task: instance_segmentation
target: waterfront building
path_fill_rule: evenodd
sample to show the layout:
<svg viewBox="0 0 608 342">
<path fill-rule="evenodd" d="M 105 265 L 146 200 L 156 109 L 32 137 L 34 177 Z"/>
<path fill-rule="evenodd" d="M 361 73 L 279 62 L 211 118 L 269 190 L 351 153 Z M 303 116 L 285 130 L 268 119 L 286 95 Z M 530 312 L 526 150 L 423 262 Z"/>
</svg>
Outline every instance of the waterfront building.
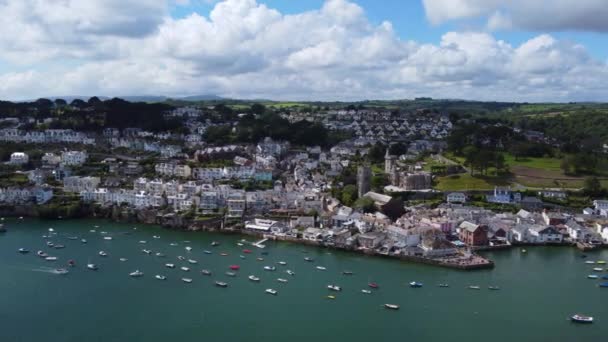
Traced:
<svg viewBox="0 0 608 342">
<path fill-rule="evenodd" d="M 460 240 L 469 246 L 486 246 L 489 244 L 488 233 L 488 227 L 484 225 L 480 225 L 467 221 L 465 221 L 460 224 L 459 228 L 460 232 Z"/>
</svg>

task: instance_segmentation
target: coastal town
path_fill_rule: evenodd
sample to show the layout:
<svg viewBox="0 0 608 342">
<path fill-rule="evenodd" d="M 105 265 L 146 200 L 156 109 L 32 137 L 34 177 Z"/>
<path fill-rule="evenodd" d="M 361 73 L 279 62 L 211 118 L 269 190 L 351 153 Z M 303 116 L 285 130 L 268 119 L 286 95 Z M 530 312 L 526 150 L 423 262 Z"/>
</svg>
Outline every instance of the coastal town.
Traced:
<svg viewBox="0 0 608 342">
<path fill-rule="evenodd" d="M 91 217 L 162 225 L 172 229 L 248 234 L 267 240 L 281 240 L 461 269 L 493 268 L 494 263 L 476 252 L 534 245 L 561 245 L 588 251 L 608 245 L 608 201 L 600 191 L 586 196 L 571 206 L 570 198 L 580 198 L 588 189 L 557 186 L 523 186 L 518 183 L 492 186 L 488 189 L 470 189 L 465 185 L 447 191 L 437 184 L 441 180 L 494 172 L 498 175 L 505 167 L 502 153 L 491 155 L 489 164 L 467 157 L 466 161 L 453 151 L 463 147 L 454 142 L 463 126 L 475 124 L 474 120 L 431 108 L 404 110 L 349 105 L 308 108 L 272 108 L 259 104 L 232 107 L 222 104 L 188 105 L 155 107 L 154 125 L 145 119 L 152 104 L 135 108 L 116 100 L 111 104 L 139 112 L 132 120 L 121 120 L 105 102 L 95 98 L 88 101 L 39 100 L 30 107 L 0 108 L 0 140 L 3 149 L 0 185 L 0 213 L 4 216 L 31 216 L 52 219 Z M 512 139 L 559 148 L 557 140 L 540 132 L 502 124 L 481 123 L 481 129 L 494 132 L 479 143 L 476 155 L 484 155 L 483 147 L 507 145 L 507 139 L 491 140 L 496 132 Z"/>
</svg>

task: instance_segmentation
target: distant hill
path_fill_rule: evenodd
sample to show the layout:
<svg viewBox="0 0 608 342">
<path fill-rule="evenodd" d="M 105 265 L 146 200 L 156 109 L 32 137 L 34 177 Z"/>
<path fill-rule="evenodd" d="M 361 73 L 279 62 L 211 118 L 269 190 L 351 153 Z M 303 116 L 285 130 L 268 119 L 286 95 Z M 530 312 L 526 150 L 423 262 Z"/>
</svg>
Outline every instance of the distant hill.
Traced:
<svg viewBox="0 0 608 342">
<path fill-rule="evenodd" d="M 204 101 L 225 100 L 225 98 L 211 94 L 204 94 L 202 95 L 196 95 L 181 97 L 173 97 L 153 95 L 144 95 L 122 96 L 97 96 L 99 99 L 104 101 L 116 97 L 129 102 L 154 102 L 177 101 L 195 102 Z M 76 99 L 87 101 L 91 96 L 72 95 L 68 96 L 58 96 L 44 97 L 53 101 L 57 99 L 64 99 L 69 103 Z M 21 101 L 24 102 L 32 102 L 37 99 L 31 99 L 33 100 Z"/>
</svg>

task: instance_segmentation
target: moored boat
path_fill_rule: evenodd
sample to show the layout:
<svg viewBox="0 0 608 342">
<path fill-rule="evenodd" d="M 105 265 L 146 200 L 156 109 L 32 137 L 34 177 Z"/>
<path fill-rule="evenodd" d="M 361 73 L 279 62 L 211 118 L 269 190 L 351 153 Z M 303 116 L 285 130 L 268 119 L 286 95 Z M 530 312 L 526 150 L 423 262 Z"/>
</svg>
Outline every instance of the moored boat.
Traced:
<svg viewBox="0 0 608 342">
<path fill-rule="evenodd" d="M 277 291 L 273 289 L 266 289 L 265 292 L 272 295 L 277 295 L 278 291 Z"/>
<path fill-rule="evenodd" d="M 595 261 L 587 260 L 589 261 L 585 261 L 585 264 L 595 264 Z"/>
<path fill-rule="evenodd" d="M 449 284 L 445 283 L 440 283 L 439 285 L 438 283 L 438 287 L 445 288 L 449 287 Z"/>
<path fill-rule="evenodd" d="M 211 275 L 212 273 L 211 271 L 204 269 L 200 272 L 204 275 Z"/>
<path fill-rule="evenodd" d="M 216 286 L 225 288 L 228 287 L 228 283 L 219 281 L 216 281 L 215 284 Z"/>
<path fill-rule="evenodd" d="M 166 280 L 167 278 L 167 277 L 163 275 L 157 275 L 159 274 L 155 275 L 155 278 L 159 280 Z"/>
<path fill-rule="evenodd" d="M 44 259 L 47 261 L 56 261 L 57 259 L 57 257 L 52 256 L 48 256 Z"/>
<path fill-rule="evenodd" d="M 175 265 L 171 263 L 168 263 L 164 265 L 168 268 L 175 268 Z"/>
<path fill-rule="evenodd" d="M 192 247 L 188 246 L 187 247 L 186 245 L 185 250 L 189 252 L 192 250 Z"/>
<path fill-rule="evenodd" d="M 604 269 L 602 268 L 596 268 L 598 267 L 592 269 L 594 270 L 592 271 L 597 272 L 603 272 Z"/>
<path fill-rule="evenodd" d="M 240 266 L 238 265 L 231 265 L 228 267 L 232 270 L 239 270 L 240 268 Z"/>
<path fill-rule="evenodd" d="M 56 249 L 61 249 L 65 248 L 65 246 L 60 244 L 59 244 L 52 246 Z"/>
<path fill-rule="evenodd" d="M 328 285 L 327 284 L 327 288 L 330 290 L 335 291 L 341 291 L 341 287 L 336 285 L 330 285 L 332 284 Z"/>
<path fill-rule="evenodd" d="M 203 253 L 206 254 L 212 254 L 212 252 L 207 250 L 204 250 Z"/>
<path fill-rule="evenodd" d="M 135 270 L 135 271 L 130 273 L 129 276 L 134 277 L 141 277 L 143 276 L 143 272 L 139 271 L 140 270 Z"/>
<path fill-rule="evenodd" d="M 344 275 L 352 275 L 355 274 L 351 271 L 348 271 L 346 270 L 341 273 Z"/>
<path fill-rule="evenodd" d="M 191 270 L 187 267 L 183 266 L 179 268 L 182 269 L 180 270 L 187 272 L 188 272 Z"/>
<path fill-rule="evenodd" d="M 87 269 L 92 270 L 98 270 L 98 266 L 97 265 L 92 263 L 88 263 L 87 265 Z"/>
<path fill-rule="evenodd" d="M 317 266 L 316 269 L 324 271 L 326 270 L 326 268 L 322 266 Z"/>
<path fill-rule="evenodd" d="M 236 275 L 236 273 L 228 271 L 229 272 L 224 273 L 228 276 L 231 277 L 235 277 Z"/>
<path fill-rule="evenodd" d="M 278 264 L 283 265 L 287 265 L 287 262 L 283 261 L 279 261 Z"/>
<path fill-rule="evenodd" d="M 22 254 L 26 254 L 29 253 L 29 250 L 24 248 L 20 248 L 19 247 L 18 252 Z"/>
<path fill-rule="evenodd" d="M 108 254 L 104 251 L 99 251 L 99 256 L 106 257 L 107 255 Z"/>
<path fill-rule="evenodd" d="M 37 251 L 36 255 L 37 253 L 37 257 L 38 256 L 42 258 L 46 258 L 48 255 L 48 254 L 42 251 Z"/>
<path fill-rule="evenodd" d="M 391 310 L 398 310 L 400 308 L 399 305 L 393 304 L 384 304 L 384 307 Z"/>
<path fill-rule="evenodd" d="M 275 271 L 276 269 L 276 267 L 272 266 L 264 266 L 264 270 L 271 271 Z"/>
<path fill-rule="evenodd" d="M 600 283 L 599 282 L 598 287 L 604 288 L 608 288 L 608 282 L 602 282 L 604 283 Z"/>
<path fill-rule="evenodd" d="M 252 253 L 252 251 L 248 249 L 244 249 L 243 252 L 243 253 L 248 254 Z"/>
<path fill-rule="evenodd" d="M 186 283 L 192 283 L 193 280 L 190 278 L 181 278 L 182 281 Z"/>
<path fill-rule="evenodd" d="M 142 252 L 149 255 L 153 252 L 151 250 L 143 249 L 142 248 Z"/>
<path fill-rule="evenodd" d="M 589 279 L 598 279 L 599 277 L 600 276 L 593 274 L 591 274 L 586 277 Z"/>
<path fill-rule="evenodd" d="M 75 267 L 75 261 L 73 259 L 69 259 L 71 260 L 68 260 L 68 266 L 71 267 Z"/>
<path fill-rule="evenodd" d="M 600 260 L 595 263 L 597 264 L 606 264 L 606 261 L 602 260 Z"/>
<path fill-rule="evenodd" d="M 370 294 L 373 292 L 371 291 L 366 289 L 362 289 L 361 292 L 365 294 Z"/>
<path fill-rule="evenodd" d="M 110 236 L 106 236 L 105 235 L 104 240 L 109 240 L 107 241 L 114 239 Z"/>
<path fill-rule="evenodd" d="M 305 257 L 304 260 L 308 262 L 312 262 L 315 260 L 309 257 Z"/>
<path fill-rule="evenodd" d="M 470 285 L 469 287 L 468 285 L 468 289 L 476 290 L 480 290 L 481 289 L 480 286 L 474 285 Z"/>
<path fill-rule="evenodd" d="M 331 295 L 326 296 L 327 299 L 333 299 L 331 300 L 336 299 L 336 296 L 332 295 Z"/>
<path fill-rule="evenodd" d="M 367 285 L 371 288 L 378 289 L 379 287 L 379 285 L 377 283 L 373 282 L 372 282 Z"/>
<path fill-rule="evenodd" d="M 69 273 L 70 272 L 66 269 L 61 268 L 59 269 L 55 269 L 53 272 L 56 274 L 61 275 L 65 275 Z"/>
<path fill-rule="evenodd" d="M 188 259 L 188 263 L 192 264 L 196 264 L 199 262 L 193 259 Z"/>
<path fill-rule="evenodd" d="M 287 270 L 286 273 L 292 276 L 295 276 L 295 272 L 291 270 Z"/>
<path fill-rule="evenodd" d="M 183 261 L 185 260 L 185 257 L 181 256 L 177 256 L 178 260 Z"/>
<path fill-rule="evenodd" d="M 593 317 L 579 314 L 576 314 L 570 317 L 571 321 L 578 323 L 593 323 Z"/>
<path fill-rule="evenodd" d="M 81 243 L 86 244 L 87 242 L 87 240 L 85 239 L 81 239 Z"/>
<path fill-rule="evenodd" d="M 215 246 L 213 247 L 218 246 L 221 244 L 219 242 L 215 241 L 214 240 L 211 244 L 211 246 Z"/>
<path fill-rule="evenodd" d="M 259 282 L 260 280 L 261 279 L 253 275 L 249 275 L 251 276 L 248 276 L 248 279 L 255 282 Z"/>
<path fill-rule="evenodd" d="M 165 257 L 165 254 L 158 252 L 154 254 L 156 255 L 154 256 L 161 257 Z"/>
<path fill-rule="evenodd" d="M 488 286 L 489 291 L 490 290 L 496 290 L 494 291 L 499 290 L 500 290 L 500 287 L 498 286 Z"/>
<path fill-rule="evenodd" d="M 281 278 L 277 278 L 278 283 L 279 282 L 286 283 L 289 281 L 287 279 Z"/>
<path fill-rule="evenodd" d="M 220 253 L 220 256 L 228 256 L 228 253 L 224 252 Z"/>
<path fill-rule="evenodd" d="M 413 288 L 419 288 L 423 286 L 423 284 L 419 282 L 413 281 L 409 283 L 409 286 Z"/>
</svg>

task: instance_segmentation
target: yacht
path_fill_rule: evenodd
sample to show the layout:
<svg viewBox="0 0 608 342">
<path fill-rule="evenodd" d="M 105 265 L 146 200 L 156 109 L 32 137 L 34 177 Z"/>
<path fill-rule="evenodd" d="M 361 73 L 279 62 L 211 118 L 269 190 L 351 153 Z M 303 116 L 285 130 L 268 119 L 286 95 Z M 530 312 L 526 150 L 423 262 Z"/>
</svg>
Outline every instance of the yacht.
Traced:
<svg viewBox="0 0 608 342">
<path fill-rule="evenodd" d="M 182 281 L 186 283 L 192 283 L 192 279 L 190 278 L 182 278 Z"/>
<path fill-rule="evenodd" d="M 251 276 L 248 276 L 248 279 L 255 282 L 259 282 L 260 280 L 261 279 L 253 275 L 249 275 Z"/>
<path fill-rule="evenodd" d="M 191 270 L 187 267 L 183 266 L 180 268 L 182 271 L 188 272 Z"/>
<path fill-rule="evenodd" d="M 419 282 L 413 281 L 409 283 L 409 286 L 413 288 L 419 288 L 423 286 L 423 284 Z"/>
<path fill-rule="evenodd" d="M 159 280 L 166 280 L 167 278 L 166 276 L 162 275 L 155 275 L 155 278 Z"/>
<path fill-rule="evenodd" d="M 99 253 L 98 254 L 103 257 L 106 257 L 107 255 L 107 253 L 103 251 L 99 251 Z"/>
<path fill-rule="evenodd" d="M 283 265 L 287 265 L 287 262 L 283 261 L 279 261 L 278 264 Z"/>
<path fill-rule="evenodd" d="M 365 294 L 370 294 L 373 292 L 371 291 L 366 289 L 362 289 L 361 292 Z"/>
<path fill-rule="evenodd" d="M 219 281 L 216 281 L 215 284 L 216 286 L 225 288 L 228 287 L 228 283 L 223 282 Z"/>
<path fill-rule="evenodd" d="M 208 276 L 212 274 L 212 272 L 208 270 L 204 269 L 200 272 L 204 275 L 208 275 Z"/>
<path fill-rule="evenodd" d="M 276 267 L 272 266 L 264 266 L 264 270 L 271 271 L 275 271 L 276 269 Z"/>
<path fill-rule="evenodd" d="M 277 295 L 278 292 L 276 290 L 272 289 L 266 289 L 265 292 L 272 295 Z"/>
<path fill-rule="evenodd" d="M 589 316 L 582 315 L 578 314 L 574 314 L 576 315 L 571 316 L 571 321 L 578 323 L 593 323 L 593 317 Z"/>
<path fill-rule="evenodd" d="M 337 291 L 341 291 L 341 287 L 336 285 L 327 285 L 327 288 L 330 290 Z"/>
<path fill-rule="evenodd" d="M 316 269 L 324 271 L 326 270 L 326 268 L 322 266 L 317 266 Z"/>
<path fill-rule="evenodd" d="M 104 240 L 112 240 L 112 237 L 110 236 L 106 236 L 105 235 Z"/>
<path fill-rule="evenodd" d="M 305 257 L 304 260 L 308 262 L 312 262 L 315 260 L 309 257 Z"/>
<path fill-rule="evenodd" d="M 467 287 L 469 288 L 468 289 L 476 290 L 480 290 L 480 286 L 475 285 L 471 285 Z"/>
<path fill-rule="evenodd" d="M 388 309 L 394 310 L 398 310 L 400 308 L 399 305 L 391 304 L 384 304 L 384 307 Z"/>
<path fill-rule="evenodd" d="M 193 264 L 197 264 L 198 262 L 196 260 L 192 259 L 188 259 L 188 263 Z"/>
<path fill-rule="evenodd" d="M 142 272 L 138 270 L 135 271 L 130 273 L 129 275 L 132 277 L 139 277 L 143 276 L 143 272 Z"/>
<path fill-rule="evenodd" d="M 287 270 L 286 273 L 292 276 L 295 276 L 295 272 L 294 272 L 291 270 Z"/>
<path fill-rule="evenodd" d="M 88 263 L 87 266 L 88 269 L 91 270 L 98 270 L 98 269 L 97 265 L 92 263 Z"/>
<path fill-rule="evenodd" d="M 66 269 L 60 268 L 62 269 L 55 269 L 53 272 L 56 274 L 61 275 L 65 275 L 69 273 L 70 272 Z"/>
<path fill-rule="evenodd" d="M 175 268 L 175 265 L 171 263 L 168 263 L 164 265 L 168 268 Z"/>
<path fill-rule="evenodd" d="M 125 262 L 129 259 L 125 258 L 120 258 L 119 260 L 122 262 Z"/>
<path fill-rule="evenodd" d="M 29 250 L 28 250 L 24 248 L 19 248 L 18 251 L 20 253 L 25 254 L 29 253 Z"/>
<path fill-rule="evenodd" d="M 56 261 L 57 259 L 57 257 L 51 256 L 47 256 L 45 259 L 45 260 L 50 261 Z"/>
</svg>

